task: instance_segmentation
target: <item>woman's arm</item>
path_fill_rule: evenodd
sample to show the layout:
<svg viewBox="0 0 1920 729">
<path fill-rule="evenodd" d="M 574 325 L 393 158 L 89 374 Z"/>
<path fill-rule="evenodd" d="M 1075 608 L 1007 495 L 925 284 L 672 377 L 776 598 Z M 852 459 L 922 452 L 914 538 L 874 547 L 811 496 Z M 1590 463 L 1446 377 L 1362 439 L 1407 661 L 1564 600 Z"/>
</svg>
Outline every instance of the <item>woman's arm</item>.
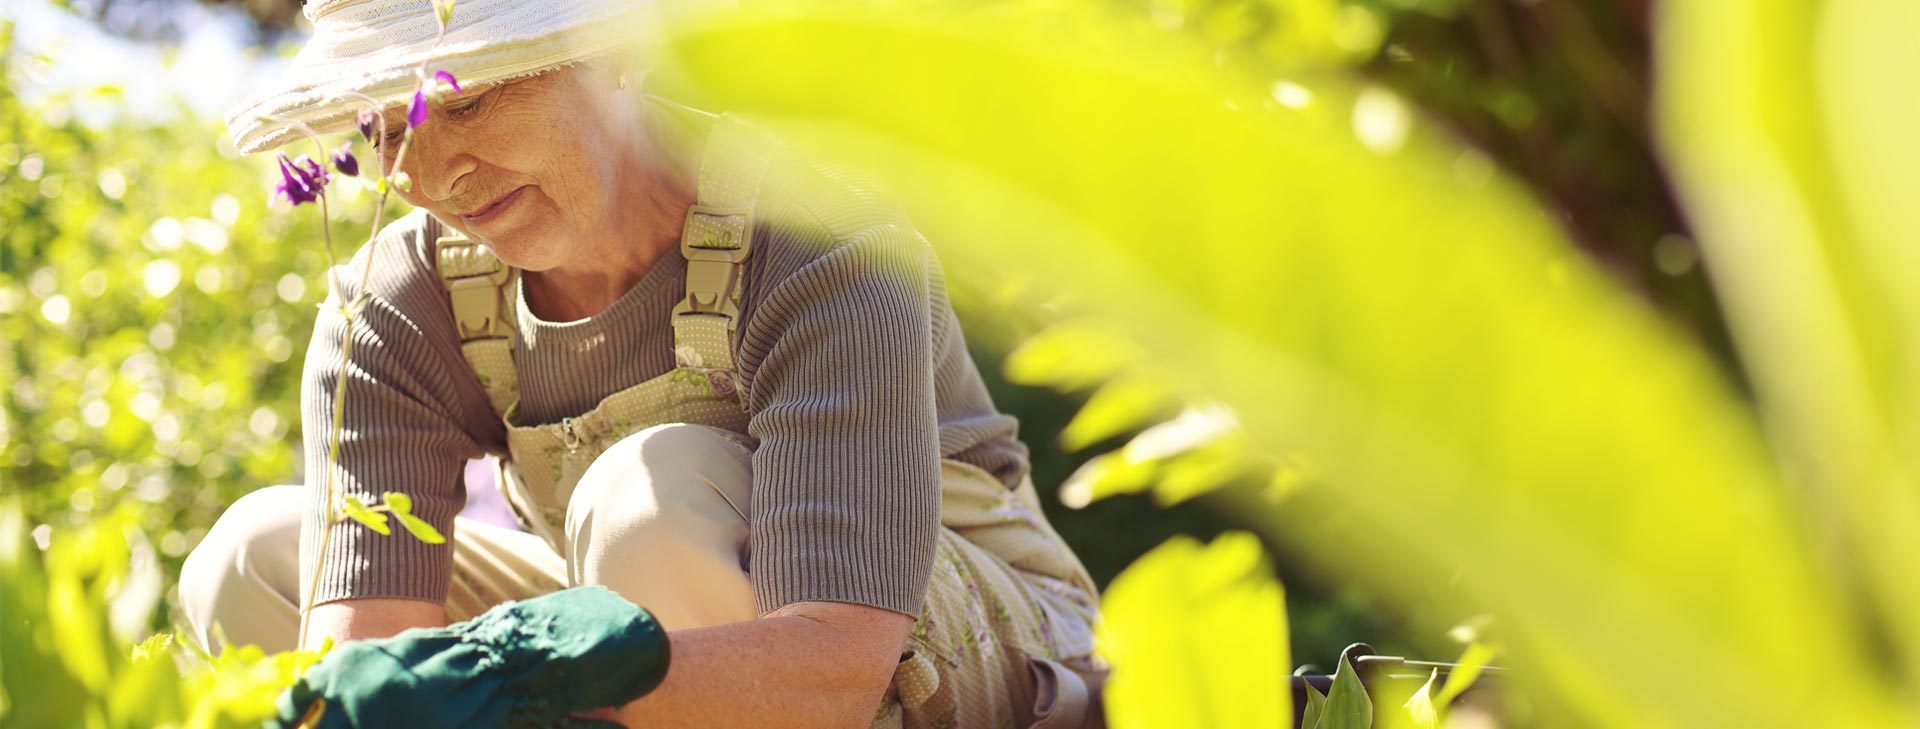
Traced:
<svg viewBox="0 0 1920 729">
<path fill-rule="evenodd" d="M 415 627 L 440 627 L 447 624 L 444 607 L 440 604 L 418 600 L 390 598 L 365 598 L 335 601 L 315 606 L 309 614 L 300 644 L 306 649 L 317 649 L 328 636 L 337 644 L 352 640 L 386 637 Z"/>
<path fill-rule="evenodd" d="M 845 603 L 811 602 L 792 604 L 753 621 L 677 631 L 670 634 L 672 658 L 665 682 L 650 694 L 618 711 L 618 720 L 631 727 L 717 726 L 742 727 L 853 727 L 869 725 L 893 676 L 912 623 L 911 617 L 887 610 Z"/>
<path fill-rule="evenodd" d="M 913 622 L 910 617 L 887 610 L 844 603 L 814 602 L 793 604 L 752 621 L 670 632 L 671 659 L 666 680 L 646 697 L 618 710 L 598 713 L 633 727 L 713 726 L 746 727 L 843 727 L 868 725 L 890 683 Z M 409 599 L 372 598 L 336 601 L 313 608 L 304 647 L 317 648 L 326 636 L 337 642 L 390 636 L 410 628 L 446 625 L 443 606 Z"/>
</svg>

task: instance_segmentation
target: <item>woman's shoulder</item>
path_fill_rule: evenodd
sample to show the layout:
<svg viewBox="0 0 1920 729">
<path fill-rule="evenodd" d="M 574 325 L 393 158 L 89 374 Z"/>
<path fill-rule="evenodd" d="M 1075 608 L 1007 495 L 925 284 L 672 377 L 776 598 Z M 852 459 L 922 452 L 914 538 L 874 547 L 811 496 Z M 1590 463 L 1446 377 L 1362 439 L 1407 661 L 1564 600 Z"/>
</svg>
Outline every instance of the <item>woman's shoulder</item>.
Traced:
<svg viewBox="0 0 1920 729">
<path fill-rule="evenodd" d="M 750 284 L 778 281 L 829 258 L 852 258 L 911 262 L 927 256 L 927 246 L 895 194 L 880 179 L 837 165 L 788 157 L 771 166 L 756 208 L 756 255 L 760 275 L 751 276 Z"/>
<path fill-rule="evenodd" d="M 341 288 L 334 293 L 348 299 L 361 295 L 364 281 L 364 292 L 384 304 L 384 308 L 401 315 L 420 329 L 426 320 L 446 318 L 445 294 L 438 273 L 435 248 L 440 226 L 424 209 L 414 209 L 385 225 L 347 261 L 333 270 L 330 285 Z"/>
</svg>

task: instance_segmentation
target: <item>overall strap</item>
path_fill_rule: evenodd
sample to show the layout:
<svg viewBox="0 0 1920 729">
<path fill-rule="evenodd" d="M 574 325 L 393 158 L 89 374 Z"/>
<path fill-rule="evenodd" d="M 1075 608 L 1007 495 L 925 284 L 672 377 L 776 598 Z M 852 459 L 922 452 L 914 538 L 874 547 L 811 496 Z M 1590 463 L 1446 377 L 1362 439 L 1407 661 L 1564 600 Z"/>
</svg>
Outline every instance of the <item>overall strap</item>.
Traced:
<svg viewBox="0 0 1920 729">
<path fill-rule="evenodd" d="M 729 116 L 721 115 L 710 130 L 700 165 L 695 204 L 689 209 L 683 229 L 680 251 L 687 260 L 686 294 L 672 314 L 676 360 L 679 366 L 722 371 L 733 367 L 731 342 L 737 326 L 745 263 L 752 247 L 751 211 L 770 158 L 765 136 Z M 505 418 L 518 399 L 517 375 L 512 358 L 514 281 L 517 273 L 480 244 L 429 219 L 429 235 L 435 235 L 439 274 L 452 306 L 462 353 L 485 389 L 495 414 Z"/>
<path fill-rule="evenodd" d="M 435 234 L 438 271 L 451 303 L 462 353 L 482 385 L 496 414 L 503 417 L 517 401 L 517 376 L 512 357 L 513 316 L 512 297 L 515 272 L 484 246 L 457 233 L 440 235 L 445 229 L 429 216 L 430 233 Z"/>
<path fill-rule="evenodd" d="M 770 151 L 765 136 L 729 115 L 718 118 L 709 134 L 699 171 L 695 203 L 688 211 L 679 248 L 687 261 L 685 297 L 674 309 L 672 319 L 676 360 L 678 366 L 709 370 L 733 368 L 731 343 L 738 323 L 745 263 L 753 247 L 752 211 L 760 184 L 768 168 Z"/>
</svg>

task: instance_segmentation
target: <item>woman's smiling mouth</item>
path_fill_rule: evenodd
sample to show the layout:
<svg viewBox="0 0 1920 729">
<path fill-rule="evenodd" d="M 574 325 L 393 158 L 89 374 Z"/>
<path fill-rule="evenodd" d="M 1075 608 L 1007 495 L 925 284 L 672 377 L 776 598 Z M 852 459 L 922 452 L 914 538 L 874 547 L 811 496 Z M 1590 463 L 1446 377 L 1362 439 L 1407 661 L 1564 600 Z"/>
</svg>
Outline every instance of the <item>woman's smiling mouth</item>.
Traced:
<svg viewBox="0 0 1920 729">
<path fill-rule="evenodd" d="M 460 217 L 469 224 L 481 225 L 497 219 L 510 210 L 529 186 L 522 186 L 500 197 L 471 213 L 463 213 Z"/>
</svg>

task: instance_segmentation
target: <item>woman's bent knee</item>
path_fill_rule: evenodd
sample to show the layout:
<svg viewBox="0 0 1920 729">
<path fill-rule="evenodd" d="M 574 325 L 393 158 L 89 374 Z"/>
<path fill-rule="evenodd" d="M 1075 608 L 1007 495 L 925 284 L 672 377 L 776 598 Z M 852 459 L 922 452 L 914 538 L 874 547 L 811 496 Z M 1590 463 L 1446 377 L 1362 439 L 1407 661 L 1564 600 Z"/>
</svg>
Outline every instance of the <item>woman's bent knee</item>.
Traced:
<svg viewBox="0 0 1920 729">
<path fill-rule="evenodd" d="M 190 630 L 208 649 L 218 649 L 213 639 L 215 626 L 234 644 L 257 644 L 269 650 L 292 648 L 297 638 L 298 560 L 301 513 L 307 491 L 299 486 L 275 486 L 249 493 L 230 506 L 183 563 L 179 584 L 180 604 Z"/>
<path fill-rule="evenodd" d="M 720 432 L 704 426 L 675 424 L 650 427 L 618 442 L 602 454 L 582 477 L 569 501 L 567 532 L 570 579 L 576 584 L 601 584 L 652 610 L 664 625 L 675 628 L 751 619 L 755 614 L 745 563 L 751 490 L 750 456 L 746 449 Z"/>
<path fill-rule="evenodd" d="M 703 511 L 717 503 L 744 522 L 750 510 L 750 455 L 746 449 L 718 430 L 707 426 L 672 423 L 649 427 L 621 440 L 602 453 L 581 477 L 568 501 L 567 527 L 571 533 L 597 512 L 601 520 L 610 516 L 621 521 L 650 521 L 690 507 Z"/>
</svg>

